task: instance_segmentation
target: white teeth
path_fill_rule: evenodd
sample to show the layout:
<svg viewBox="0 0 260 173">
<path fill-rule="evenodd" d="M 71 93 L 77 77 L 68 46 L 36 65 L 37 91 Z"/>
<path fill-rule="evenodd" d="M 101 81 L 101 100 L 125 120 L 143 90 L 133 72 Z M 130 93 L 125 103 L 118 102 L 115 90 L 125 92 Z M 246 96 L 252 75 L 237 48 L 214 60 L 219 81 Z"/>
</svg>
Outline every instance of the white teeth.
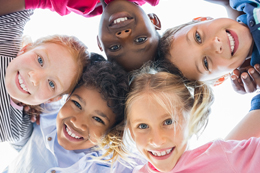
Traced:
<svg viewBox="0 0 260 173">
<path fill-rule="evenodd" d="M 228 37 L 230 42 L 231 50 L 232 54 L 233 53 L 235 45 L 235 41 L 231 34 L 227 32 Z"/>
<path fill-rule="evenodd" d="M 67 132 L 71 137 L 79 139 L 80 137 L 71 132 L 66 126 L 66 130 Z"/>
<path fill-rule="evenodd" d="M 115 19 L 113 23 L 116 24 L 116 23 L 120 23 L 122 20 L 122 22 L 127 20 L 127 17 L 125 17 L 121 18 Z"/>
<path fill-rule="evenodd" d="M 155 151 L 151 151 L 151 153 L 155 156 L 164 156 L 168 154 L 172 151 L 173 148 L 160 152 Z"/>
<path fill-rule="evenodd" d="M 24 83 L 23 85 L 23 81 L 19 73 L 18 75 L 18 80 L 21 87 L 24 91 L 28 92 L 28 90 L 25 85 Z"/>
</svg>

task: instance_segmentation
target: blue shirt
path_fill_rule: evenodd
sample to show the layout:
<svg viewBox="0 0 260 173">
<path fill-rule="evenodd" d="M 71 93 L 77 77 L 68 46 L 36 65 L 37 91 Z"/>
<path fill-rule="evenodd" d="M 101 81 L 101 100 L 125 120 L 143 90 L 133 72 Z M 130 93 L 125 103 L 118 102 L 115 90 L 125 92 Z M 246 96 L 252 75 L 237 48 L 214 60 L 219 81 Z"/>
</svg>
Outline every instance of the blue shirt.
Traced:
<svg viewBox="0 0 260 173">
<path fill-rule="evenodd" d="M 256 64 L 260 64 L 260 1 L 258 0 L 230 0 L 230 6 L 236 10 L 239 11 L 243 11 L 245 14 L 239 16 L 237 19 L 238 22 L 242 22 L 247 25 L 250 30 L 251 33 L 255 44 L 254 45 L 250 63 L 252 67 L 253 66 Z"/>
<path fill-rule="evenodd" d="M 82 150 L 66 150 L 58 144 L 57 140 L 56 121 L 56 117 L 58 112 L 62 104 L 60 100 L 59 102 L 48 104 L 46 108 L 49 113 L 41 114 L 40 125 L 41 126 L 35 125 L 32 135 L 28 142 L 20 152 L 16 159 L 12 162 L 6 170 L 7 171 L 15 173 L 20 172 L 27 173 L 41 173 L 45 172 L 50 173 L 84 173 L 82 172 L 94 173 L 121 172 L 128 173 L 132 172 L 132 168 L 129 168 L 124 166 L 118 162 L 114 164 L 113 169 L 110 169 L 110 163 L 104 162 L 97 160 L 93 160 L 92 156 L 98 157 L 102 155 L 102 151 L 91 148 Z"/>
</svg>

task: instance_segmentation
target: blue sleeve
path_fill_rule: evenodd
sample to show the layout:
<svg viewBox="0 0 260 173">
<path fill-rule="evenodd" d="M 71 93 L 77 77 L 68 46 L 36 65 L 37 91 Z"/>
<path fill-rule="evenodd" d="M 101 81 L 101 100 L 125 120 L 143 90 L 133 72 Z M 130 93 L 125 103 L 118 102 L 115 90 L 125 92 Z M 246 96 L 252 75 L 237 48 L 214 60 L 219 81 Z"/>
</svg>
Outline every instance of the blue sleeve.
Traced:
<svg viewBox="0 0 260 173">
<path fill-rule="evenodd" d="M 250 111 L 260 109 L 260 94 L 259 94 L 254 97 L 253 98 L 251 102 L 251 107 Z"/>
</svg>

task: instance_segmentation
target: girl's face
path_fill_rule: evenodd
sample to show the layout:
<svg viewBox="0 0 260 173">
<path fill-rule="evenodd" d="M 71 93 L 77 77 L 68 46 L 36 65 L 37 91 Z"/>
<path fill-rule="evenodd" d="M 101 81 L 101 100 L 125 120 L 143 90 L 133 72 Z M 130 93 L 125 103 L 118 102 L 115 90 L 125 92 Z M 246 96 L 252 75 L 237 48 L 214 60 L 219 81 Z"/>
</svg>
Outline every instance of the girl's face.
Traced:
<svg viewBox="0 0 260 173">
<path fill-rule="evenodd" d="M 188 143 L 184 142 L 188 135 L 187 123 L 183 120 L 182 115 L 176 115 L 178 118 L 178 120 L 171 118 L 173 117 L 154 100 L 149 100 L 144 97 L 144 98 L 137 100 L 133 103 L 128 117 L 131 135 L 133 139 L 136 143 L 137 148 L 155 168 L 163 172 L 167 172 L 173 169 L 173 168 L 179 159 L 186 149 L 187 144 Z"/>
<path fill-rule="evenodd" d="M 221 19 L 210 20 L 202 22 L 187 26 L 183 28 L 175 34 L 174 38 L 170 52 L 170 58 L 171 62 L 175 64 L 182 72 L 184 76 L 190 79 L 204 81 L 217 78 L 228 73 L 242 65 L 242 64 L 246 58 L 250 53 L 253 43 L 252 37 L 249 30 L 246 26 L 235 21 L 231 19 L 225 18 L 219 18 Z"/>
<path fill-rule="evenodd" d="M 77 65 L 71 54 L 62 46 L 57 44 L 51 43 L 47 43 L 22 53 L 22 50 L 17 57 L 12 60 L 7 69 L 6 73 L 5 82 L 6 88 L 11 97 L 16 100 L 30 105 L 35 105 L 43 103 L 54 97 L 58 96 L 68 90 L 74 81 L 75 76 L 77 72 Z"/>
<path fill-rule="evenodd" d="M 101 138 L 104 133 L 114 125 L 115 121 L 115 115 L 112 111 L 107 105 L 107 101 L 103 100 L 99 92 L 95 89 L 87 88 L 82 86 L 74 91 L 69 99 L 61 109 L 57 116 L 57 134 L 58 142 L 61 146 L 67 150 L 74 150 L 85 149 L 93 147 L 97 141 L 96 139 Z"/>
</svg>

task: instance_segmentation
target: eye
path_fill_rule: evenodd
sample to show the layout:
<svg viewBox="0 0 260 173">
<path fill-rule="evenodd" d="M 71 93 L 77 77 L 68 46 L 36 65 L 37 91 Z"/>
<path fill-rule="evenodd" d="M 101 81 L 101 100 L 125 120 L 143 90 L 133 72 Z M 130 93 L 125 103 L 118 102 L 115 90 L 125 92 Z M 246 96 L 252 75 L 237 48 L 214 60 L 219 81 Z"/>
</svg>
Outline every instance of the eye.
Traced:
<svg viewBox="0 0 260 173">
<path fill-rule="evenodd" d="M 75 100 L 71 100 L 74 104 L 74 105 L 80 109 L 81 111 L 82 109 L 82 108 L 80 104 L 76 101 Z"/>
<path fill-rule="evenodd" d="M 54 89 L 55 87 L 55 85 L 53 81 L 49 80 L 48 83 L 49 81 L 49 86 Z"/>
<path fill-rule="evenodd" d="M 95 116 L 91 118 L 95 119 L 94 120 L 100 123 L 105 124 L 103 120 L 98 117 Z"/>
<path fill-rule="evenodd" d="M 164 121 L 164 125 L 171 125 L 173 123 L 172 119 L 168 119 Z"/>
<path fill-rule="evenodd" d="M 196 30 L 195 35 L 195 41 L 200 44 L 202 43 L 202 40 L 200 35 Z"/>
<path fill-rule="evenodd" d="M 207 71 L 209 71 L 208 62 L 206 57 L 204 57 L 203 60 L 203 64 Z"/>
<path fill-rule="evenodd" d="M 136 43 L 141 43 L 146 41 L 147 39 L 147 37 L 140 37 L 136 39 L 135 40 Z"/>
<path fill-rule="evenodd" d="M 38 59 L 37 59 L 39 64 L 42 66 L 43 66 L 43 59 L 39 56 L 38 55 Z"/>
<path fill-rule="evenodd" d="M 148 127 L 148 125 L 146 124 L 139 124 L 138 127 L 140 129 L 147 129 Z"/>
<path fill-rule="evenodd" d="M 119 45 L 114 45 L 109 48 L 111 51 L 116 51 L 120 49 L 122 47 Z"/>
</svg>

